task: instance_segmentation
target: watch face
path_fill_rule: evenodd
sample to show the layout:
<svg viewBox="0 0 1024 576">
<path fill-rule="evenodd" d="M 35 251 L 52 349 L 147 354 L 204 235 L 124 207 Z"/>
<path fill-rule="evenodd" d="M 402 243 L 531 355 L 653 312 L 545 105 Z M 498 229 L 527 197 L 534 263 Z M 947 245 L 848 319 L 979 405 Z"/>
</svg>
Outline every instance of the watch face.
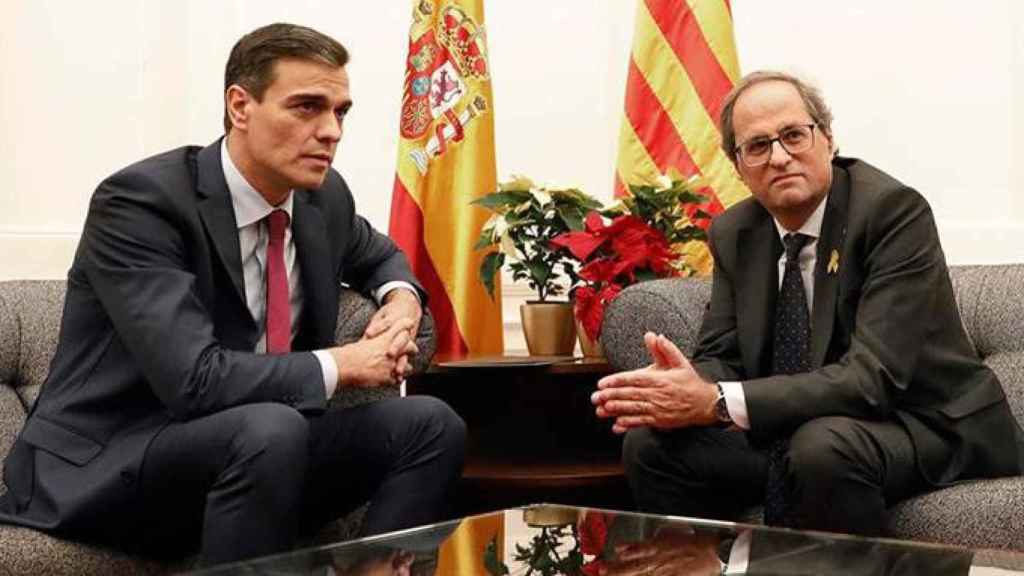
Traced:
<svg viewBox="0 0 1024 576">
<path fill-rule="evenodd" d="M 719 388 L 719 395 L 716 402 L 715 407 L 716 416 L 720 422 L 731 423 L 732 420 L 729 414 L 725 398 L 723 392 Z"/>
</svg>

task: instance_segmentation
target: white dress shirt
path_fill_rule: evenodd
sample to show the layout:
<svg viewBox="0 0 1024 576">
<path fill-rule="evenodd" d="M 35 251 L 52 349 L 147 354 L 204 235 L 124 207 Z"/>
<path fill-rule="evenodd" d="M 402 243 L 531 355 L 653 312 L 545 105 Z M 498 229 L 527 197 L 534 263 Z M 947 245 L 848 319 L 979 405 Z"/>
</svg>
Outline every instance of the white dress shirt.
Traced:
<svg viewBox="0 0 1024 576">
<path fill-rule="evenodd" d="M 230 194 L 238 230 L 245 294 L 247 306 L 261 332 L 254 353 L 266 353 L 265 321 L 266 311 L 266 285 L 265 280 L 266 254 L 269 237 L 269 230 L 265 219 L 274 209 L 282 209 L 287 213 L 291 222 L 294 199 L 292 191 L 279 206 L 272 206 L 265 199 L 241 174 L 231 159 L 225 138 L 221 147 L 221 158 L 224 175 Z M 284 258 L 289 287 L 291 318 L 291 337 L 295 336 L 303 308 L 303 296 L 299 264 L 290 225 L 286 229 L 284 241 Z M 334 394 L 338 381 L 338 368 L 332 355 L 325 350 L 312 351 L 321 366 L 326 397 L 330 398 Z M 374 295 L 379 305 L 387 293 L 394 289 L 405 288 L 419 296 L 414 287 L 404 281 L 391 281 L 376 290 Z"/>
<path fill-rule="evenodd" d="M 816 262 L 816 256 L 817 242 L 820 235 L 827 199 L 827 195 L 812 214 L 798 230 L 794 231 L 813 238 L 805 244 L 798 255 L 799 265 L 806 296 L 809 315 L 813 305 L 814 283 L 814 273 Z M 738 382 L 720 382 L 725 399 L 728 412 L 734 423 L 741 429 L 749 430 L 750 424 L 742 384 Z M 781 288 L 786 262 L 786 256 L 784 251 L 778 262 L 778 274 L 779 290 Z M 778 220 L 773 218 L 780 239 L 790 232 L 781 225 Z"/>
</svg>

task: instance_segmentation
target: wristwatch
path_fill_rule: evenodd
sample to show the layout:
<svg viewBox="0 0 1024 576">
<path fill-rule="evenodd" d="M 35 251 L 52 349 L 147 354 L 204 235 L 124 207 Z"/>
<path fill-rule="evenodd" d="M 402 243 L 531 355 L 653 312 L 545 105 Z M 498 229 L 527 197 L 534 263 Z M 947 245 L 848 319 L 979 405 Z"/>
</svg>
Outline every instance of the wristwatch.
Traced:
<svg viewBox="0 0 1024 576">
<path fill-rule="evenodd" d="M 720 575 L 724 576 L 728 574 L 728 563 L 730 559 L 732 548 L 735 542 L 736 538 L 732 537 L 727 537 L 719 542 L 717 553 L 720 566 Z"/>
<path fill-rule="evenodd" d="M 720 383 L 715 386 L 717 386 L 717 397 L 714 408 L 715 415 L 721 428 L 732 426 L 733 421 L 729 413 L 723 388 Z"/>
</svg>

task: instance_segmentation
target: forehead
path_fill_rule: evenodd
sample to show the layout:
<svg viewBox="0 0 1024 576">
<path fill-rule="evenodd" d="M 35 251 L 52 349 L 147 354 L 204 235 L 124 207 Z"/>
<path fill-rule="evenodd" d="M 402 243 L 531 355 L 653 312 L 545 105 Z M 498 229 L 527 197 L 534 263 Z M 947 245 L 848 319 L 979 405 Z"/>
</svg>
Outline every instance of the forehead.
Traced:
<svg viewBox="0 0 1024 576">
<path fill-rule="evenodd" d="M 733 113 L 733 126 L 739 143 L 750 137 L 777 132 L 779 128 L 789 125 L 813 122 L 797 89 L 790 82 L 771 80 L 755 84 L 742 93 L 736 101 Z"/>
<path fill-rule="evenodd" d="M 349 100 L 349 78 L 345 68 L 307 59 L 291 58 L 284 58 L 276 61 L 273 66 L 273 79 L 266 92 L 274 97 L 285 98 L 295 95 L 313 95 L 325 97 L 332 100 Z"/>
</svg>

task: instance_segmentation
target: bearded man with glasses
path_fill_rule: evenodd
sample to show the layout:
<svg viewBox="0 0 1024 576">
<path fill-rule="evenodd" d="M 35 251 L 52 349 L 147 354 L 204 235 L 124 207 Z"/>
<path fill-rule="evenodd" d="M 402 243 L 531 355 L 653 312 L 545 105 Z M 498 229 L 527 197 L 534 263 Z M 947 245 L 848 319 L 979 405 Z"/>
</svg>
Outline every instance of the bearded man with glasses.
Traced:
<svg viewBox="0 0 1024 576">
<path fill-rule="evenodd" d="M 604 378 L 592 398 L 599 416 L 614 419 L 613 430 L 625 434 L 623 458 L 636 503 L 644 511 L 730 519 L 755 504 L 764 503 L 767 524 L 869 535 L 884 534 L 887 508 L 903 498 L 964 479 L 1018 474 L 1024 457 L 1024 436 L 1013 418 L 996 375 L 982 363 L 962 327 L 930 206 L 920 194 L 864 161 L 836 156 L 829 109 L 816 89 L 785 73 L 757 72 L 744 77 L 724 101 L 720 119 L 724 149 L 753 195 L 716 218 L 708 234 L 715 263 L 711 298 L 693 357 L 689 359 L 667 338 L 649 333 L 644 337 L 655 364 Z"/>
</svg>

